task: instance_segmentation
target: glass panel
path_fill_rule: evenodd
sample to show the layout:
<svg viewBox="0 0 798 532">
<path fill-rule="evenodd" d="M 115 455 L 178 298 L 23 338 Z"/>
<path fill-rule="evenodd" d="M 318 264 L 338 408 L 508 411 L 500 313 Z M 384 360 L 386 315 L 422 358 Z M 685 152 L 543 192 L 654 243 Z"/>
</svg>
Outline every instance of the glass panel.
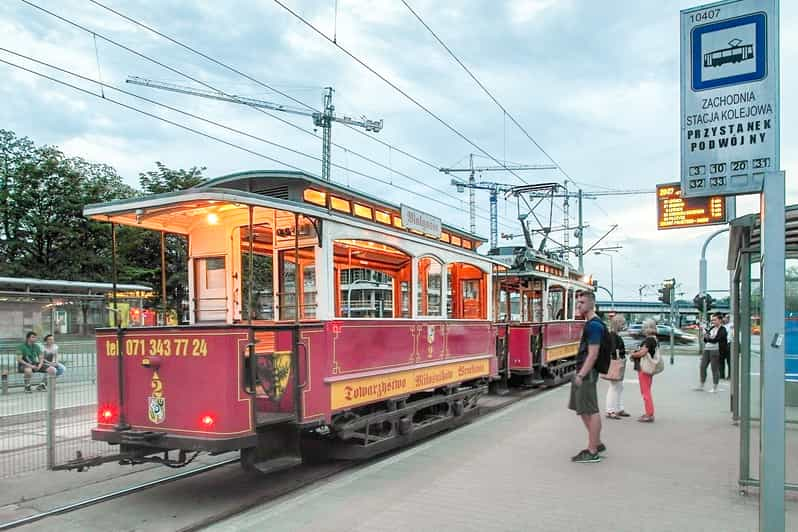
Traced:
<svg viewBox="0 0 798 532">
<path fill-rule="evenodd" d="M 366 206 L 355 203 L 354 206 L 354 215 L 365 218 L 370 219 L 372 218 L 372 209 Z"/>
<path fill-rule="evenodd" d="M 344 199 L 338 198 L 334 196 L 330 196 L 330 208 L 343 212 L 350 213 L 350 205 L 349 201 Z"/>
<path fill-rule="evenodd" d="M 379 210 L 375 211 L 375 218 L 378 222 L 389 225 L 391 224 L 391 218 L 390 214 L 389 214 Z"/>
<path fill-rule="evenodd" d="M 304 197 L 305 201 L 316 204 L 322 206 L 326 206 L 326 194 L 327 193 L 311 189 L 305 189 L 304 193 Z"/>
<path fill-rule="evenodd" d="M 785 482 L 791 484 L 798 484 L 798 429 L 798 259 L 787 259 L 785 275 L 785 337 L 785 421 L 786 447 Z"/>
<path fill-rule="evenodd" d="M 441 283 L 442 267 L 441 263 L 431 258 L 426 257 L 418 260 L 418 284 L 417 289 L 418 311 L 419 316 L 441 316 L 441 291 L 442 287 Z"/>
<path fill-rule="evenodd" d="M 280 311 L 279 320 L 291 320 L 296 319 L 297 301 L 297 293 L 296 264 L 286 259 L 286 251 L 280 251 L 280 292 L 279 297 Z"/>
<path fill-rule="evenodd" d="M 316 284 L 315 265 L 312 264 L 303 266 L 302 276 L 303 274 L 303 295 L 302 318 L 308 319 L 312 319 L 316 317 L 316 309 L 317 291 Z"/>
<path fill-rule="evenodd" d="M 550 320 L 565 320 L 563 291 L 560 289 L 554 289 L 549 291 L 549 299 L 548 303 L 549 317 Z"/>
<path fill-rule="evenodd" d="M 274 320 L 273 296 L 272 256 L 255 253 L 253 259 L 253 269 L 255 273 L 252 298 L 253 310 L 252 318 L 260 320 Z M 249 252 L 242 252 L 241 256 L 242 264 L 242 271 L 241 290 L 243 294 L 241 304 L 241 317 L 244 321 L 249 319 L 249 310 L 247 306 L 249 299 L 250 276 L 249 271 Z"/>
<path fill-rule="evenodd" d="M 364 268 L 339 270 L 341 308 L 343 316 L 355 318 L 393 318 L 393 313 L 394 278 L 380 271 Z"/>
</svg>

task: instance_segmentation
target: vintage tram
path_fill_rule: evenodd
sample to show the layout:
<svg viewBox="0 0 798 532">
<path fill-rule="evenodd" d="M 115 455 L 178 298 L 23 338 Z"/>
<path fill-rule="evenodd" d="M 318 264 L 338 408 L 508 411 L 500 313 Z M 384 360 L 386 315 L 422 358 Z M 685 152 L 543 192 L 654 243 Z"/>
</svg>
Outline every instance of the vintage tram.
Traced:
<svg viewBox="0 0 798 532">
<path fill-rule="evenodd" d="M 363 458 L 465 422 L 476 414 L 479 397 L 488 392 L 490 381 L 537 383 L 563 377 L 574 356 L 581 327 L 572 305 L 577 290 L 591 288 L 565 266 L 540 255 L 482 256 L 474 250 L 485 241 L 406 205 L 396 206 L 357 191 L 298 172 L 258 171 L 223 176 L 187 190 L 87 206 L 84 214 L 95 220 L 185 236 L 188 250 L 189 324 L 169 327 L 108 328 L 97 332 L 98 422 L 92 438 L 120 445 L 119 455 L 71 463 L 75 467 L 113 459 L 133 463 L 149 461 L 180 467 L 196 452 L 241 451 L 243 467 L 268 473 L 315 457 Z"/>
</svg>

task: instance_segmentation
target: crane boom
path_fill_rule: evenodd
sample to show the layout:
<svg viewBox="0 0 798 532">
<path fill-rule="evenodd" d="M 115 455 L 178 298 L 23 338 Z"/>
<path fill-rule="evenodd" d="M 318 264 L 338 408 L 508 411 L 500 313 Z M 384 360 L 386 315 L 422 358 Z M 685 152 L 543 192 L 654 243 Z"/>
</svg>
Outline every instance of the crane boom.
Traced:
<svg viewBox="0 0 798 532">
<path fill-rule="evenodd" d="M 350 126 L 360 127 L 368 131 L 377 133 L 383 128 L 383 120 L 370 120 L 364 117 L 359 120 L 346 116 L 335 116 L 335 106 L 332 103 L 332 95 L 334 91 L 331 87 L 327 87 L 323 96 L 324 110 L 320 111 L 298 108 L 242 96 L 228 94 L 224 92 L 198 88 L 157 81 L 134 76 L 129 76 L 126 81 L 128 83 L 172 92 L 239 104 L 253 107 L 312 117 L 315 126 L 321 127 L 323 131 L 322 142 L 322 179 L 330 181 L 331 151 L 331 123 L 336 122 Z"/>
<path fill-rule="evenodd" d="M 557 169 L 557 165 L 510 165 L 477 167 L 473 166 L 473 154 L 471 154 L 469 168 L 439 168 L 440 172 L 447 174 L 460 173 L 469 173 L 468 182 L 452 179 L 451 184 L 457 187 L 458 192 L 463 192 L 465 188 L 469 188 L 469 208 L 470 230 L 473 234 L 476 229 L 476 205 L 474 191 L 478 189 L 490 190 L 490 247 L 495 248 L 498 244 L 498 227 L 497 197 L 499 192 L 508 192 L 514 188 L 506 184 L 491 182 L 477 182 L 474 175 L 478 172 L 502 171 L 544 170 Z"/>
</svg>

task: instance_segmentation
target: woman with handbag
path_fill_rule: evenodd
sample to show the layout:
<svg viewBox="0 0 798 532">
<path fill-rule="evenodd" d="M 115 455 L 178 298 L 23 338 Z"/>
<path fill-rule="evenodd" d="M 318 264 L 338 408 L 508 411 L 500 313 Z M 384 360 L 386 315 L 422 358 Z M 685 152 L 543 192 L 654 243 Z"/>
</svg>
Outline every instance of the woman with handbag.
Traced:
<svg viewBox="0 0 798 532">
<path fill-rule="evenodd" d="M 625 326 L 625 318 L 621 315 L 617 315 L 610 321 L 610 332 L 614 347 L 610 364 L 610 369 L 604 377 L 609 383 L 606 399 L 606 417 L 612 419 L 619 419 L 630 416 L 624 409 L 622 396 L 626 359 L 626 354 L 624 341 L 619 335 L 619 331 L 623 330 Z"/>
<path fill-rule="evenodd" d="M 652 318 L 644 321 L 642 329 L 645 338 L 637 350 L 632 353 L 631 356 L 634 362 L 634 368 L 638 373 L 639 384 L 645 407 L 645 414 L 637 419 L 641 422 L 654 422 L 654 405 L 651 390 L 653 379 L 653 375 L 642 370 L 641 365 L 641 359 L 648 356 L 652 359 L 657 356 L 657 327 L 656 323 Z"/>
</svg>

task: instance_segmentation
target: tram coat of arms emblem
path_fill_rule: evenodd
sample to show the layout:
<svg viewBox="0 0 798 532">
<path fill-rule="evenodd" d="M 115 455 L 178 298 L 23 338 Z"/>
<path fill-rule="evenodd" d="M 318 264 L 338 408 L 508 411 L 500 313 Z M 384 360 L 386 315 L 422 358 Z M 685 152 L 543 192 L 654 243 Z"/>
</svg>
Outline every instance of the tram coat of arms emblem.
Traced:
<svg viewBox="0 0 798 532">
<path fill-rule="evenodd" d="M 155 424 L 161 424 L 165 419 L 165 397 L 158 397 L 150 396 L 149 398 L 148 417 L 151 422 Z"/>
<path fill-rule="evenodd" d="M 163 395 L 163 384 L 156 370 L 155 372 L 154 370 L 151 382 L 152 395 L 148 399 L 148 417 L 149 421 L 155 424 L 161 424 L 165 419 L 166 412 L 165 409 L 165 398 Z"/>
</svg>

